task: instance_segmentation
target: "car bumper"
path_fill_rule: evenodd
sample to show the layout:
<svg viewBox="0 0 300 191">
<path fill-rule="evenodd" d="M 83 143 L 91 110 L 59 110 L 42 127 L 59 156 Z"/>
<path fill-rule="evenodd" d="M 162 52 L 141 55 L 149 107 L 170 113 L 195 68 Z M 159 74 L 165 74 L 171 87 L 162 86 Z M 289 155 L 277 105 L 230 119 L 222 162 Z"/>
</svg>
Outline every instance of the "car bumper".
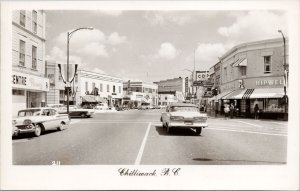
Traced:
<svg viewBox="0 0 300 191">
<path fill-rule="evenodd" d="M 190 122 L 172 121 L 167 125 L 170 127 L 188 128 L 197 128 L 202 127 L 204 128 L 208 126 L 209 125 L 205 122 Z"/>
<path fill-rule="evenodd" d="M 34 127 L 31 123 L 31 125 L 26 125 L 17 127 L 17 130 L 15 130 L 17 134 L 27 133 L 31 133 L 35 131 L 35 125 Z"/>
</svg>

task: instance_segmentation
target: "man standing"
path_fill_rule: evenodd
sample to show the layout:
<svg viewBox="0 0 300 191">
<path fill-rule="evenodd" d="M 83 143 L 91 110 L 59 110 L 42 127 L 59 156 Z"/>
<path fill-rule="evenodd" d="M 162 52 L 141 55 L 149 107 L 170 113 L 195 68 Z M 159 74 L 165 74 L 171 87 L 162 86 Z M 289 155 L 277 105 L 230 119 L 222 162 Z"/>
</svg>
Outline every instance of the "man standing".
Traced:
<svg viewBox="0 0 300 191">
<path fill-rule="evenodd" d="M 232 120 L 234 113 L 234 108 L 235 110 L 233 103 L 231 103 L 230 108 L 230 117 Z"/>
</svg>

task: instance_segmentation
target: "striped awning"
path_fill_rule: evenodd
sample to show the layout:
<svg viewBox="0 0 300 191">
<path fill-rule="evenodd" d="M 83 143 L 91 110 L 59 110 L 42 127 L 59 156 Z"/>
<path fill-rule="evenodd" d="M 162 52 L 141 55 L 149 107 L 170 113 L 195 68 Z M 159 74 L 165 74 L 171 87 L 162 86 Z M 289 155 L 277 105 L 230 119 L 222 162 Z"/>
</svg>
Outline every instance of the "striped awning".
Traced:
<svg viewBox="0 0 300 191">
<path fill-rule="evenodd" d="M 246 90 L 242 89 L 241 90 L 237 90 L 223 97 L 223 99 L 242 99 L 243 95 L 245 94 Z"/>
<path fill-rule="evenodd" d="M 233 92 L 234 91 L 225 91 L 227 92 L 223 92 L 219 94 L 216 96 L 215 95 L 216 99 L 216 100 L 223 99 L 223 97 Z"/>
<path fill-rule="evenodd" d="M 254 89 L 247 89 L 242 97 L 242 99 L 250 99 L 251 94 L 253 93 Z"/>
<path fill-rule="evenodd" d="M 250 99 L 261 98 L 280 98 L 284 97 L 284 89 L 282 88 L 258 88 L 257 90 L 256 88 L 250 96 Z"/>
<path fill-rule="evenodd" d="M 240 58 L 231 66 L 235 67 L 240 66 L 247 66 L 247 59 L 245 58 Z"/>
<path fill-rule="evenodd" d="M 91 95 L 85 95 L 87 96 L 82 96 L 82 102 L 97 102 L 95 98 L 95 96 Z"/>
</svg>

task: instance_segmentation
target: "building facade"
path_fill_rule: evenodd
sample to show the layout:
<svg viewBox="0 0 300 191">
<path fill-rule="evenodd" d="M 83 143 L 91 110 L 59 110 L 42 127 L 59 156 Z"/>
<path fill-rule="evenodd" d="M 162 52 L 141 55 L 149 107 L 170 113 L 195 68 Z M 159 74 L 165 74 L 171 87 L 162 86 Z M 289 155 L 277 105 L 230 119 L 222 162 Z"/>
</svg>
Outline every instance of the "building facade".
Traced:
<svg viewBox="0 0 300 191">
<path fill-rule="evenodd" d="M 78 76 L 78 88 L 76 92 L 76 96 L 77 103 L 82 105 L 87 104 L 91 104 L 99 102 L 105 102 L 111 107 L 121 106 L 123 97 L 123 82 L 122 78 L 110 75 L 81 70 L 79 70 L 77 74 Z"/>
<path fill-rule="evenodd" d="M 150 106 L 154 106 L 158 105 L 158 88 L 157 84 L 152 83 L 148 82 L 134 82 L 128 81 L 123 83 L 123 105 L 127 105 L 128 107 L 133 108 L 139 107 L 142 103 L 146 103 L 150 105 Z"/>
<path fill-rule="evenodd" d="M 181 102 L 185 100 L 185 96 L 187 95 L 189 90 L 188 87 L 188 78 L 186 79 L 179 77 L 177 78 L 169 79 L 160 81 L 155 83 L 158 87 L 158 105 L 168 105 L 169 103 L 176 102 Z"/>
<path fill-rule="evenodd" d="M 45 45 L 46 37 L 45 32 L 46 16 L 44 11 L 40 10 L 14 10 L 12 16 L 12 91 L 12 99 L 13 115 L 17 115 L 17 110 L 33 107 L 41 107 L 46 105 L 46 94 L 49 90 L 49 79 L 45 77 Z"/>
<path fill-rule="evenodd" d="M 284 100 L 284 65 L 284 50 L 282 37 L 277 39 L 273 39 L 247 43 L 235 46 L 226 53 L 220 58 L 220 71 L 221 75 L 220 94 L 216 96 L 215 101 L 219 101 L 219 106 L 218 110 L 222 112 L 222 106 L 227 103 L 233 103 L 238 110 L 238 113 L 243 116 L 250 117 L 254 116 L 254 108 L 256 104 L 258 106 L 262 117 L 278 117 L 283 115 L 288 112 L 287 104 Z M 286 56 L 288 61 L 288 53 Z"/>
</svg>

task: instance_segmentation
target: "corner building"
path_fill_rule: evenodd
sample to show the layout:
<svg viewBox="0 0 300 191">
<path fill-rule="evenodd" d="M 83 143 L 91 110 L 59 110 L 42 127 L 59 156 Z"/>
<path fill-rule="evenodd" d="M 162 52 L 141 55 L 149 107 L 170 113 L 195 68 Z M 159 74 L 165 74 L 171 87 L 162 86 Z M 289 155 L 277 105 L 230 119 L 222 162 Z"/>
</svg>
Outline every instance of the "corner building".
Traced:
<svg viewBox="0 0 300 191">
<path fill-rule="evenodd" d="M 222 112 L 225 103 L 234 103 L 235 107 L 238 108 L 238 115 L 248 117 L 253 117 L 255 104 L 257 104 L 260 110 L 260 117 L 267 118 L 281 118 L 288 110 L 287 105 L 284 100 L 284 52 L 283 39 L 279 38 L 241 44 L 234 47 L 226 53 L 220 58 L 220 69 L 221 75 L 220 94 L 215 97 L 221 103 L 219 109 Z M 286 59 L 288 63 L 288 45 L 286 45 Z"/>
<path fill-rule="evenodd" d="M 45 29 L 46 19 L 45 12 L 41 10 L 15 10 L 12 14 L 12 108 L 13 116 L 16 116 L 19 110 L 32 107 L 42 107 L 46 105 L 46 94 L 49 90 L 49 80 L 45 76 L 45 40 L 46 42 Z"/>
</svg>

